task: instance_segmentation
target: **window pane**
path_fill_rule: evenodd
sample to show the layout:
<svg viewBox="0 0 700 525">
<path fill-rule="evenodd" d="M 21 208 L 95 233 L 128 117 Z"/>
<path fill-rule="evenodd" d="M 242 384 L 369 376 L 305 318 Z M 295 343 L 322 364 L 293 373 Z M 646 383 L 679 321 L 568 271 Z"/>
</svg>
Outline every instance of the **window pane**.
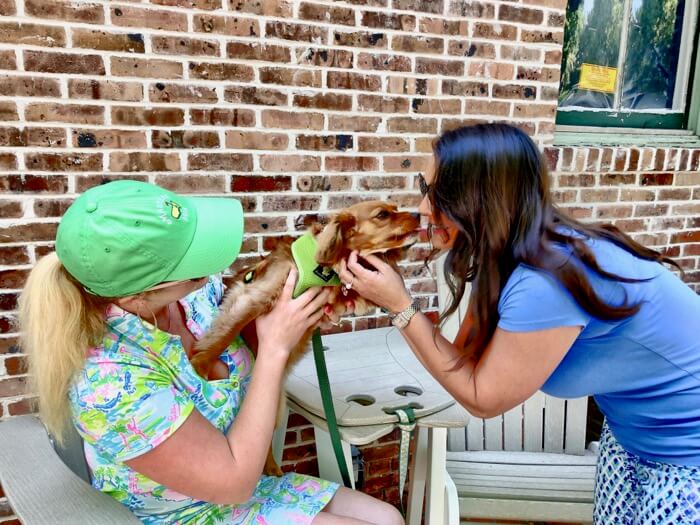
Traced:
<svg viewBox="0 0 700 525">
<path fill-rule="evenodd" d="M 680 46 L 685 0 L 633 0 L 627 54 L 624 71 L 621 107 L 629 109 L 672 108 Z"/>
<path fill-rule="evenodd" d="M 562 65 L 562 78 L 559 102 L 560 107 L 573 106 L 592 108 L 613 108 L 614 101 L 614 81 L 618 64 L 624 2 L 620 0 L 571 0 L 568 2 Z M 592 68 L 583 64 L 615 69 Z M 612 80 L 613 89 L 608 88 Z M 608 82 L 603 78 L 606 74 Z"/>
</svg>

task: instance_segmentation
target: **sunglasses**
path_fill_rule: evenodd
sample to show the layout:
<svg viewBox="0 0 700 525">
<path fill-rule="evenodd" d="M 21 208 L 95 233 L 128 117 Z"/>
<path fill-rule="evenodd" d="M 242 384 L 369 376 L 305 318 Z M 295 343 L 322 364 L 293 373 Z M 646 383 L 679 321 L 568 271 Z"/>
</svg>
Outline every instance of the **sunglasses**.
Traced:
<svg viewBox="0 0 700 525">
<path fill-rule="evenodd" d="M 425 179 L 422 173 L 418 173 L 418 179 L 419 189 L 422 197 L 426 197 L 430 191 L 432 186 L 432 184 L 428 184 Z"/>
<path fill-rule="evenodd" d="M 157 290 L 171 287 L 185 283 L 197 282 L 207 277 L 199 277 L 201 278 L 196 278 L 185 280 L 181 280 L 165 282 L 161 283 L 150 288 L 144 291 L 148 292 Z"/>
</svg>

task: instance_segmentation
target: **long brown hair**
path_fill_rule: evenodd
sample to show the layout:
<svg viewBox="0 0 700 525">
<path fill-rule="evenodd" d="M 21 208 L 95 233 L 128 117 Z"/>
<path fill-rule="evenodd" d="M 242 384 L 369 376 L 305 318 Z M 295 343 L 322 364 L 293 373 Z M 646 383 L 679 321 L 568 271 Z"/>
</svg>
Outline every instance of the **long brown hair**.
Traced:
<svg viewBox="0 0 700 525">
<path fill-rule="evenodd" d="M 441 322 L 456 310 L 464 294 L 467 281 L 473 284 L 469 308 L 472 325 L 465 341 L 464 356 L 455 367 L 461 366 L 468 357 L 480 357 L 493 336 L 499 319 L 498 304 L 501 293 L 509 277 L 520 263 L 546 271 L 562 283 L 585 312 L 605 320 L 619 320 L 635 314 L 640 308 L 640 304 L 609 305 L 596 294 L 582 268 L 587 267 L 602 277 L 623 282 L 640 282 L 603 270 L 586 243 L 586 238 L 605 239 L 640 258 L 678 266 L 673 260 L 636 242 L 612 225 L 585 225 L 565 215 L 552 201 L 549 185 L 549 174 L 542 156 L 533 141 L 521 130 L 506 124 L 480 124 L 447 131 L 434 142 L 436 173 L 427 193 L 436 216 L 443 214 L 457 226 L 459 232 L 445 259 L 445 275 L 452 297 L 450 305 L 440 318 Z M 569 247 L 564 251 L 556 245 Z"/>
</svg>

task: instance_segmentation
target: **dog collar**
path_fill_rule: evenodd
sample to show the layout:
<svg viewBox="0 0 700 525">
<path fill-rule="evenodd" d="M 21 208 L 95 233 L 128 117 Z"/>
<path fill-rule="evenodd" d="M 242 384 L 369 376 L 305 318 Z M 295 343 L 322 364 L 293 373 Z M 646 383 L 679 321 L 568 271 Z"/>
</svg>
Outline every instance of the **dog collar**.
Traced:
<svg viewBox="0 0 700 525">
<path fill-rule="evenodd" d="M 317 243 L 314 237 L 311 233 L 306 233 L 293 242 L 291 248 L 293 257 L 298 270 L 298 279 L 293 294 L 295 298 L 308 289 L 315 286 L 339 286 L 341 282 L 337 274 L 332 268 L 319 265 L 315 259 L 315 255 L 317 248 Z"/>
</svg>

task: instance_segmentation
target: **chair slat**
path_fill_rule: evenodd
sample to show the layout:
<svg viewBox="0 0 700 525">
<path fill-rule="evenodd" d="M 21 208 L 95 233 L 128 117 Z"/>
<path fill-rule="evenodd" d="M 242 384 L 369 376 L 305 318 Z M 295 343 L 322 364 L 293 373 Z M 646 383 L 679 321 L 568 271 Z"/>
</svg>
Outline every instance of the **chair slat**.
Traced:
<svg viewBox="0 0 700 525">
<path fill-rule="evenodd" d="M 466 444 L 466 450 L 475 451 L 480 451 L 484 450 L 484 424 L 482 418 L 471 418 L 466 428 L 467 443 Z"/>
<path fill-rule="evenodd" d="M 485 450 L 498 451 L 503 450 L 503 434 L 502 430 L 503 426 L 503 419 L 501 415 L 493 418 L 485 419 L 484 422 Z"/>
<path fill-rule="evenodd" d="M 565 453 L 570 454 L 583 454 L 586 446 L 586 417 L 588 405 L 588 397 L 567 400 L 566 419 L 565 442 Z"/>
<path fill-rule="evenodd" d="M 544 427 L 544 452 L 563 453 L 564 447 L 564 428 L 565 400 L 556 398 L 549 396 L 545 396 Z"/>
<path fill-rule="evenodd" d="M 504 436 L 503 443 L 503 449 L 507 451 L 523 451 L 523 405 L 521 404 L 506 412 L 503 416 L 503 432 Z"/>
<path fill-rule="evenodd" d="M 532 452 L 543 452 L 543 432 L 544 416 L 543 412 L 545 395 L 539 390 L 530 399 L 526 400 L 523 407 L 524 421 L 524 450 Z"/>
</svg>

